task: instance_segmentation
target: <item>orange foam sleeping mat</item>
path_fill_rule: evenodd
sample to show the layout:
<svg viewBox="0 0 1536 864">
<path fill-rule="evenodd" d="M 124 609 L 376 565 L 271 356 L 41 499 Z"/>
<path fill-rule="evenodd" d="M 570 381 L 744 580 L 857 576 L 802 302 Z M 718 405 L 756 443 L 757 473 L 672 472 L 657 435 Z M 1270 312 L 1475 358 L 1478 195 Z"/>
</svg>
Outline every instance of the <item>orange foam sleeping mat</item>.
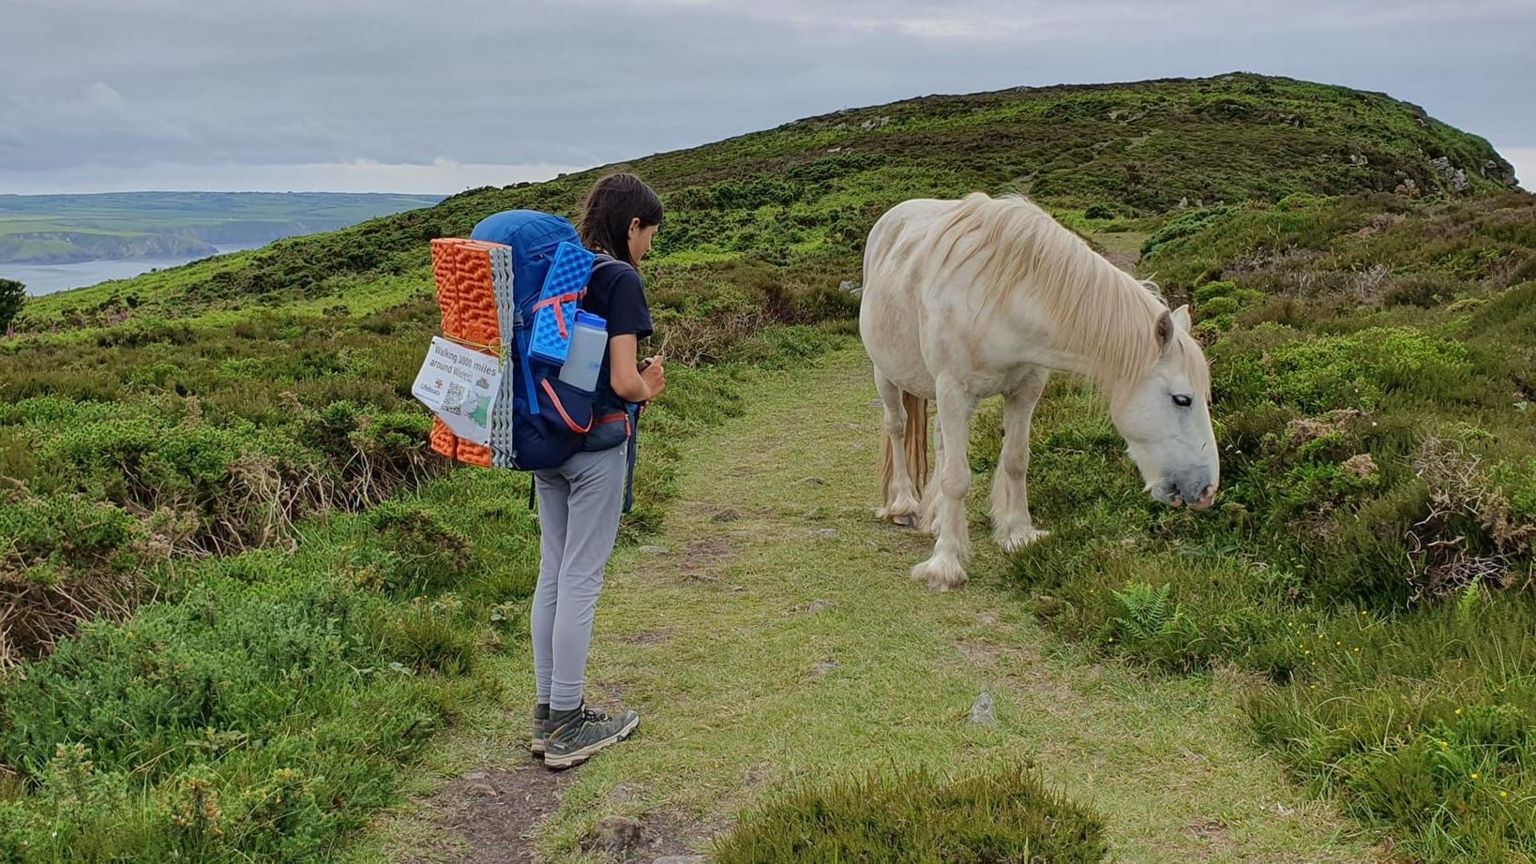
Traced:
<svg viewBox="0 0 1536 864">
<path fill-rule="evenodd" d="M 442 312 L 442 332 L 445 337 L 462 345 L 492 356 L 499 356 L 501 335 L 496 296 L 496 271 L 492 251 L 500 247 L 493 244 L 458 238 L 439 238 L 431 241 L 431 257 L 438 304 Z M 492 467 L 492 449 L 460 438 L 435 416 L 429 440 L 433 451 L 466 464 L 482 467 Z"/>
</svg>

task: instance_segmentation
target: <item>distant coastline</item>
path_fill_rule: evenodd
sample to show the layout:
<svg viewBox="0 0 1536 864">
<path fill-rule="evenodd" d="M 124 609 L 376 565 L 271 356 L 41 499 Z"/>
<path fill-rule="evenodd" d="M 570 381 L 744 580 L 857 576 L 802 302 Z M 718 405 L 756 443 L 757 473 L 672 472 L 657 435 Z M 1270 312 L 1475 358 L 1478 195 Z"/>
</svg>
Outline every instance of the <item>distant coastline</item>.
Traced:
<svg viewBox="0 0 1536 864">
<path fill-rule="evenodd" d="M 284 193 L 136 192 L 87 195 L 0 196 L 0 269 L 7 265 L 55 266 L 109 261 L 154 263 L 197 260 L 230 248 L 251 248 L 282 238 L 339 229 L 370 219 L 436 204 L 442 196 L 365 193 Z"/>
</svg>

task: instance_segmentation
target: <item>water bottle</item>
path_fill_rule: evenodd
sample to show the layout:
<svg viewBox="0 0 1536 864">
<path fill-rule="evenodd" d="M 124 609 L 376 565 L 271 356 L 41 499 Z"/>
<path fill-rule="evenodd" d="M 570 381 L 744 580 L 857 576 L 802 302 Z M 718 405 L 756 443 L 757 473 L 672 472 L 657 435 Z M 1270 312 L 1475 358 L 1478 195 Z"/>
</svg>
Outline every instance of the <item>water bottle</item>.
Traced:
<svg viewBox="0 0 1536 864">
<path fill-rule="evenodd" d="M 601 317 L 578 309 L 572 331 L 569 352 L 566 361 L 559 372 L 559 379 L 566 384 L 586 392 L 594 392 L 607 345 L 606 321 Z"/>
</svg>

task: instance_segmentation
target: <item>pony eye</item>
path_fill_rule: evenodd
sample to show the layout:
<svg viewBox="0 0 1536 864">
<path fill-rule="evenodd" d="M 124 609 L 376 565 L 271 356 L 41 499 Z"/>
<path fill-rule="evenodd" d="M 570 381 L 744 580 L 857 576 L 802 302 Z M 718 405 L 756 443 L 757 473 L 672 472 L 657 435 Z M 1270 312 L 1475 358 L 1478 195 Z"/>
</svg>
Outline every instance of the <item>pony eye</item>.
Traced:
<svg viewBox="0 0 1536 864">
<path fill-rule="evenodd" d="M 1190 396 L 1184 395 L 1173 395 L 1172 399 L 1175 405 L 1182 408 L 1186 408 L 1192 406 L 1192 400 Z"/>
</svg>

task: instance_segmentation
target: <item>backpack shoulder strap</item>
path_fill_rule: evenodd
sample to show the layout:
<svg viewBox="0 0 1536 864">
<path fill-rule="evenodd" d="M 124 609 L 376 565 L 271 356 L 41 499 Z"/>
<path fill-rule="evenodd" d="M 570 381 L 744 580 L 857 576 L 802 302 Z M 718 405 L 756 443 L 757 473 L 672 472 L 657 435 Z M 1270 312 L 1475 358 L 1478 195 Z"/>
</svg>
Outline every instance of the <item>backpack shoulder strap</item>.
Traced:
<svg viewBox="0 0 1536 864">
<path fill-rule="evenodd" d="M 612 269 L 616 268 L 635 269 L 628 264 L 606 253 L 599 252 L 595 254 L 593 269 L 594 274 L 600 268 Z"/>
</svg>

